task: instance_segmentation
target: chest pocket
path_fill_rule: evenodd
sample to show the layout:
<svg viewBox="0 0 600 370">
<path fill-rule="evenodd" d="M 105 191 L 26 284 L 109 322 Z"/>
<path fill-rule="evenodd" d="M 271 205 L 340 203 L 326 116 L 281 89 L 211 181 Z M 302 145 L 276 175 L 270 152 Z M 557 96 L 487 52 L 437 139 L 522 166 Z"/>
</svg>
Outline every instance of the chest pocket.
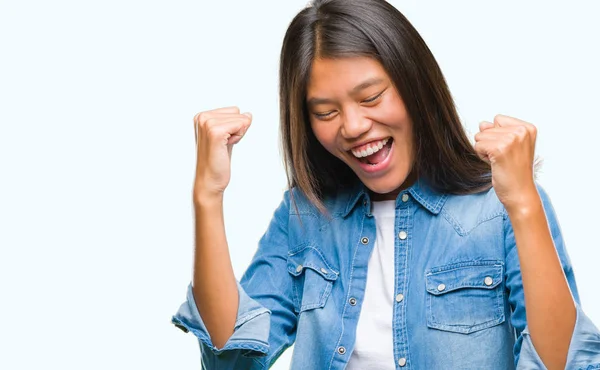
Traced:
<svg viewBox="0 0 600 370">
<path fill-rule="evenodd" d="M 505 321 L 503 287 L 503 280 L 504 266 L 502 261 L 469 261 L 440 266 L 426 271 L 427 309 L 427 323 L 428 327 L 441 330 L 467 334 L 500 324 Z"/>
<path fill-rule="evenodd" d="M 287 270 L 293 277 L 293 283 L 295 311 L 300 312 L 322 307 L 324 306 L 331 292 L 334 281 L 338 278 L 339 272 L 334 269 L 327 261 L 321 252 L 313 246 L 306 246 L 296 249 L 288 254 Z"/>
</svg>

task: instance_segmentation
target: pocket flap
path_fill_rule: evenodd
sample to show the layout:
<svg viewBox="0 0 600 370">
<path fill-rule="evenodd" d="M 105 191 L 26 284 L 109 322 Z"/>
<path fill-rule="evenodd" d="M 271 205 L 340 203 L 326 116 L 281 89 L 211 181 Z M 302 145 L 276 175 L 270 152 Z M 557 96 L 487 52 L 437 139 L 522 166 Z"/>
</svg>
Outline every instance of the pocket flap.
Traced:
<svg viewBox="0 0 600 370">
<path fill-rule="evenodd" d="M 456 263 L 433 268 L 426 271 L 426 288 L 429 293 L 436 295 L 442 294 L 463 288 L 473 288 L 492 289 L 502 282 L 504 269 L 502 261 L 473 261 Z"/>
<path fill-rule="evenodd" d="M 306 268 L 310 268 L 327 280 L 333 281 L 338 278 L 339 272 L 334 269 L 329 265 L 320 251 L 311 246 L 305 246 L 304 248 L 288 253 L 288 262 L 287 267 L 290 274 L 297 276 L 303 273 Z"/>
</svg>

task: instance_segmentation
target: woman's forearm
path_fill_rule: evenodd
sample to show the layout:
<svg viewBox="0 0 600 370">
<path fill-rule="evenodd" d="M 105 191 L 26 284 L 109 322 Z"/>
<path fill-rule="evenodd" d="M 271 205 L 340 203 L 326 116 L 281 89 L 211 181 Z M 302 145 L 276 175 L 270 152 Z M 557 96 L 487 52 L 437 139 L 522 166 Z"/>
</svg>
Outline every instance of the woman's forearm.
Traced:
<svg viewBox="0 0 600 370">
<path fill-rule="evenodd" d="M 222 198 L 207 198 L 195 197 L 194 205 L 195 213 L 195 249 L 193 283 L 192 283 L 195 302 L 201 317 L 210 335 L 212 343 L 218 348 L 222 348 L 233 333 L 236 319 L 239 299 L 236 281 L 232 266 L 225 233 Z"/>
<path fill-rule="evenodd" d="M 576 307 L 548 226 L 541 199 L 536 189 L 532 189 L 524 198 L 520 205 L 507 210 L 513 229 L 520 263 L 525 300 L 527 322 L 532 342 L 541 359 L 549 370 L 565 368 L 569 346 L 576 320 Z"/>
</svg>

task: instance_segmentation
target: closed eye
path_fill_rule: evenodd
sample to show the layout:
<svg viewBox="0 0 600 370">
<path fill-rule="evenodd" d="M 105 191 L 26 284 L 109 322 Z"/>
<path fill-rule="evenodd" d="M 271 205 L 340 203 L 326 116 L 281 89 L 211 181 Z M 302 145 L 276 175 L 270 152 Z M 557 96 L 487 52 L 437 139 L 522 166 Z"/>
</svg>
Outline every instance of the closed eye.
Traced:
<svg viewBox="0 0 600 370">
<path fill-rule="evenodd" d="M 316 117 L 320 119 L 324 119 L 329 117 L 335 113 L 335 111 L 328 111 L 330 112 L 317 113 L 313 113 Z"/>
<path fill-rule="evenodd" d="M 384 91 L 381 92 L 373 97 L 366 99 L 361 102 L 365 103 L 370 103 L 375 101 L 379 98 L 380 98 Z"/>
</svg>

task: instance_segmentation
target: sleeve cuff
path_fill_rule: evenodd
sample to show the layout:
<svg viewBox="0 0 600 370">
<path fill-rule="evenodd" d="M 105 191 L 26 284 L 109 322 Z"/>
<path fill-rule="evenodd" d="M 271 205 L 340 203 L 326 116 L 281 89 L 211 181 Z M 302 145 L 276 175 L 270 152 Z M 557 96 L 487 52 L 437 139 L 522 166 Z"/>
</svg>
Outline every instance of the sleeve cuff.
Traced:
<svg viewBox="0 0 600 370">
<path fill-rule="evenodd" d="M 242 350 L 242 355 L 249 357 L 258 357 L 267 355 L 269 350 L 268 340 L 270 327 L 270 319 L 271 311 L 261 305 L 256 301 L 247 295 L 245 291 L 238 281 L 236 281 L 239 295 L 239 301 L 238 312 L 233 334 L 226 343 L 223 348 L 217 349 L 213 344 L 209 334 L 200 316 L 195 302 L 191 282 L 188 286 L 187 293 L 187 300 L 180 307 L 177 313 L 172 317 L 171 322 L 177 327 L 186 333 L 191 332 L 199 339 L 200 343 L 212 351 L 215 355 L 219 355 L 225 351 L 237 349 Z"/>
<path fill-rule="evenodd" d="M 600 332 L 593 323 L 582 310 L 579 304 L 576 303 L 576 310 L 577 314 L 576 321 L 567 357 L 565 370 L 585 370 L 600 369 Z M 523 338 L 517 370 L 535 370 L 546 369 L 534 347 L 530 337 L 528 326 L 522 332 Z"/>
</svg>

